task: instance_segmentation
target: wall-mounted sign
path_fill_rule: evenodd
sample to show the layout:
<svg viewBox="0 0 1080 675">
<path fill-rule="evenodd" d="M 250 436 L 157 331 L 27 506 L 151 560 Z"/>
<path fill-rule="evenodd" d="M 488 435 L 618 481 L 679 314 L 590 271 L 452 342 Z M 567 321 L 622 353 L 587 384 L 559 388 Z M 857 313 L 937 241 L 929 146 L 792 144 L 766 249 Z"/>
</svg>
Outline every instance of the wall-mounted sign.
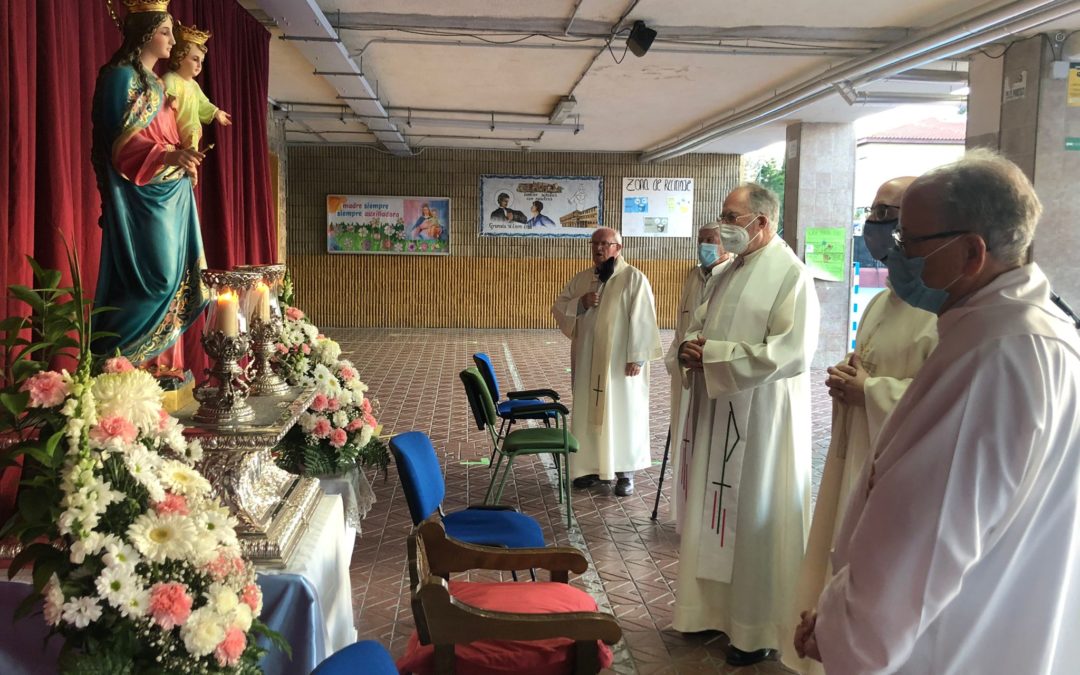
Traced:
<svg viewBox="0 0 1080 675">
<path fill-rule="evenodd" d="M 1067 105 L 1070 107 L 1080 107 L 1080 62 L 1072 62 L 1069 66 L 1069 70 L 1067 78 Z"/>
<path fill-rule="evenodd" d="M 563 176 L 516 176 L 482 175 L 480 179 L 480 236 L 511 237 L 590 237 L 595 229 L 603 225 L 603 181 L 601 177 Z"/>
<path fill-rule="evenodd" d="M 814 278 L 829 281 L 843 281 L 846 267 L 846 250 L 847 242 L 850 237 L 849 229 L 845 227 L 831 227 L 827 228 L 808 228 L 806 232 L 804 261 Z"/>
<path fill-rule="evenodd" d="M 438 197 L 361 196 L 329 194 L 326 199 L 327 207 L 327 248 L 330 253 L 426 255 L 449 255 L 450 213 L 450 199 Z"/>
<path fill-rule="evenodd" d="M 624 236 L 688 237 L 693 235 L 693 178 L 626 177 L 622 179 L 622 232 Z"/>
</svg>

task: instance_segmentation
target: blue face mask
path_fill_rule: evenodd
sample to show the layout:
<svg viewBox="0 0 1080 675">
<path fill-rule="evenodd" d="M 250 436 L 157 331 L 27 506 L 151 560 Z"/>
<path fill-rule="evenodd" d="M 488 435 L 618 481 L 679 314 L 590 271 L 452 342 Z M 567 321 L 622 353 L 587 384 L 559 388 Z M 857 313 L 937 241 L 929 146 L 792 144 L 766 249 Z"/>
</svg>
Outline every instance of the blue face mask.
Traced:
<svg viewBox="0 0 1080 675">
<path fill-rule="evenodd" d="M 697 255 L 700 265 L 704 268 L 709 268 L 719 260 L 719 250 L 718 245 L 710 243 L 699 243 Z"/>
<path fill-rule="evenodd" d="M 895 245 L 887 254 L 884 261 L 889 273 L 889 280 L 894 292 L 905 302 L 913 307 L 937 314 L 949 297 L 947 290 L 963 275 L 959 275 L 943 289 L 932 288 L 926 285 L 921 276 L 928 258 L 952 243 L 953 239 L 924 257 L 906 257 Z"/>
</svg>

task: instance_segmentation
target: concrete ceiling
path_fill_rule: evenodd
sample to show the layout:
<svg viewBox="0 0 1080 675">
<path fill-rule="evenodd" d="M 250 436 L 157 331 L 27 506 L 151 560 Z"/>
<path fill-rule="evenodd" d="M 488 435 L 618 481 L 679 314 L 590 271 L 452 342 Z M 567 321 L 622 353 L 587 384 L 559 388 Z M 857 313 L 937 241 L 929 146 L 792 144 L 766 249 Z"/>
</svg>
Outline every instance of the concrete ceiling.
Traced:
<svg viewBox="0 0 1080 675">
<path fill-rule="evenodd" d="M 406 155 L 426 147 L 489 148 L 590 151 L 643 151 L 660 146 L 781 93 L 799 83 L 814 81 L 857 57 L 879 52 L 966 13 L 1011 4 L 973 0 L 910 0 L 905 4 L 880 0 L 765 0 L 743 3 L 691 0 L 472 0 L 440 3 L 418 0 L 240 0 L 272 33 L 270 95 L 288 114 L 287 130 L 289 142 L 367 143 Z M 777 120 L 713 140 L 694 151 L 744 153 L 784 138 L 784 126 L 791 121 L 848 122 L 896 104 L 849 104 L 838 94 L 830 94 Z M 963 57 L 919 67 L 960 73 L 952 83 L 891 79 L 861 85 L 859 92 L 945 95 L 962 85 L 967 64 Z M 648 53 L 640 58 L 625 50 L 629 26 L 642 19 L 659 34 Z M 349 71 L 362 71 L 367 89 L 351 89 L 350 78 L 313 72 L 342 72 L 343 58 Z M 1080 28 L 1080 16 L 1074 13 L 1039 30 Z M 309 15 L 325 15 L 326 34 L 303 29 Z M 570 96 L 576 101 L 565 118 L 551 118 L 562 98 Z M 356 91 L 372 91 L 377 102 L 357 100 Z"/>
</svg>

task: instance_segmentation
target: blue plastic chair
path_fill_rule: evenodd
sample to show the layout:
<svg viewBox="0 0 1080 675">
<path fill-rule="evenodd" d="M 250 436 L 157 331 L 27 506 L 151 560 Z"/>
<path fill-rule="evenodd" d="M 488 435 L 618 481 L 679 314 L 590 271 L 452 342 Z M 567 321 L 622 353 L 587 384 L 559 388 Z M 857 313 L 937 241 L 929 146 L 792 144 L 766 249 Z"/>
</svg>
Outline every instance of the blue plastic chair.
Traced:
<svg viewBox="0 0 1080 675">
<path fill-rule="evenodd" d="M 513 548 L 542 547 L 546 545 L 541 528 L 536 520 L 509 507 L 471 506 L 465 509 L 449 513 L 443 511 L 441 503 L 445 496 L 445 484 L 441 468 L 433 446 L 427 435 L 416 430 L 393 436 L 390 445 L 414 525 L 418 525 L 438 511 L 448 535 L 454 539 L 478 545 Z"/>
<path fill-rule="evenodd" d="M 317 666 L 311 675 L 354 675 L 361 672 L 367 675 L 398 675 L 398 671 L 395 663 L 390 654 L 382 644 L 373 640 L 366 640 L 357 642 L 342 649 L 330 656 Z"/>
<path fill-rule="evenodd" d="M 485 384 L 495 405 L 495 411 L 501 422 L 497 431 L 497 435 L 500 442 L 515 421 L 532 419 L 544 421 L 545 426 L 550 426 L 552 422 L 557 422 L 557 412 L 552 410 L 528 411 L 530 407 L 546 403 L 545 399 L 555 402 L 560 401 L 560 395 L 552 389 L 535 389 L 507 392 L 506 399 L 501 401 L 501 392 L 492 362 L 487 353 L 473 353 L 473 361 Z M 490 457 L 494 461 L 497 445 Z"/>
</svg>

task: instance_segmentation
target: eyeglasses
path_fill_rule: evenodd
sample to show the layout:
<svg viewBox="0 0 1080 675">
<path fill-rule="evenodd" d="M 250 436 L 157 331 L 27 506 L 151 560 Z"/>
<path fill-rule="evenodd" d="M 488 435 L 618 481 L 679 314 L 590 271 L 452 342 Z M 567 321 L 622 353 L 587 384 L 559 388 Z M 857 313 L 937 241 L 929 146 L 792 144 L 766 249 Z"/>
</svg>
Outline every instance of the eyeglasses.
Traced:
<svg viewBox="0 0 1080 675">
<path fill-rule="evenodd" d="M 867 219 L 879 221 L 889 220 L 890 210 L 897 212 L 900 210 L 900 206 L 881 203 L 877 203 L 866 210 L 866 215 Z"/>
<path fill-rule="evenodd" d="M 936 239 L 946 238 L 956 236 L 974 233 L 969 230 L 951 230 L 927 235 L 917 236 L 904 236 L 900 230 L 893 230 L 892 235 L 893 239 L 897 247 L 901 252 L 906 253 L 905 247 L 908 245 Z"/>
<path fill-rule="evenodd" d="M 607 248 L 618 245 L 619 244 L 615 242 L 590 241 L 590 245 L 594 247 Z"/>
<path fill-rule="evenodd" d="M 732 212 L 720 213 L 718 220 L 721 224 L 737 224 L 737 219 L 747 216 L 756 216 L 761 214 L 748 213 L 740 214 Z"/>
</svg>

